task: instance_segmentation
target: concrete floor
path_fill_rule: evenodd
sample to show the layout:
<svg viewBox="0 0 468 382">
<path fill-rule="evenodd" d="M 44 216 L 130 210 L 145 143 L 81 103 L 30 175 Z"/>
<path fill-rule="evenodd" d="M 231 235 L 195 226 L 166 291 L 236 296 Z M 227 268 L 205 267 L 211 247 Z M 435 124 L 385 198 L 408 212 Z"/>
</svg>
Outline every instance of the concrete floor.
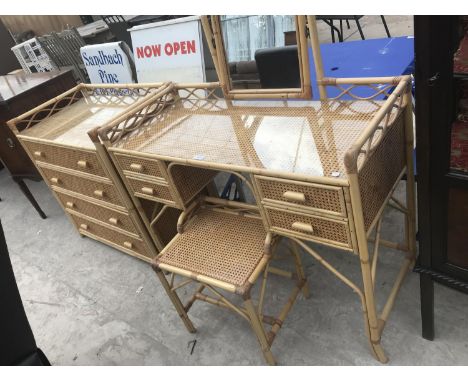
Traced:
<svg viewBox="0 0 468 382">
<path fill-rule="evenodd" d="M 193 335 L 186 331 L 149 265 L 102 244 L 79 236 L 44 183 L 29 182 L 32 191 L 48 216 L 46 220 L 40 219 L 4 169 L 0 174 L 0 214 L 23 303 L 38 344 L 54 365 L 263 365 L 264 361 L 255 338 L 244 320 L 224 310 L 202 303 L 196 304 L 190 312 L 198 332 Z M 360 303 L 357 296 L 310 257 L 304 256 L 312 297 L 307 300 L 299 298 L 271 349 L 281 365 L 380 365 L 371 356 L 364 333 Z M 436 284 L 435 289 L 436 340 L 430 343 L 420 336 L 421 329 L 418 275 L 411 273 L 405 281 L 384 333 L 382 342 L 392 365 L 468 365 L 468 296 Z M 399 254 L 383 249 L 377 282 L 383 293 L 378 294 L 380 306 L 398 269 Z M 322 255 L 352 279 L 359 283 L 359 266 L 356 257 L 347 253 L 316 246 Z M 412 35 L 412 16 L 388 16 L 387 20 L 392 36 Z M 385 37 L 379 16 L 367 16 L 361 20 L 367 38 Z M 402 230 L 402 221 L 394 211 L 385 216 L 386 239 L 396 239 Z M 287 292 L 285 281 L 273 276 L 266 306 L 271 307 L 268 301 L 280 302 Z M 319 23 L 322 43 L 330 41 L 329 28 Z M 345 32 L 345 40 L 360 39 L 352 22 L 351 29 Z M 194 339 L 198 340 L 192 355 L 187 343 Z"/>
<path fill-rule="evenodd" d="M 413 16 L 406 15 L 402 16 L 392 15 L 394 16 L 385 16 L 385 17 L 391 36 L 395 37 L 413 35 Z M 366 39 L 381 38 L 387 37 L 380 16 L 365 16 L 360 19 L 360 23 L 365 37 Z M 350 21 L 350 30 L 346 26 L 346 22 L 343 22 L 343 27 L 344 41 L 362 40 L 354 21 Z M 317 21 L 317 27 L 319 34 L 319 41 L 322 43 L 332 43 L 330 28 L 324 21 Z M 335 21 L 333 25 L 339 27 L 339 22 Z M 337 42 L 338 38 L 335 33 Z"/>
<path fill-rule="evenodd" d="M 264 361 L 256 340 L 246 322 L 236 315 L 204 303 L 197 303 L 190 312 L 198 332 L 193 335 L 187 332 L 149 265 L 102 244 L 79 236 L 44 183 L 29 182 L 33 193 L 48 216 L 46 220 L 41 220 L 5 171 L 0 171 L 0 214 L 23 303 L 38 344 L 54 365 L 263 365 Z M 280 365 L 380 365 L 371 357 L 365 337 L 359 300 L 353 292 L 308 256 L 304 256 L 312 297 L 307 300 L 299 298 L 278 336 L 272 349 Z M 392 365 L 468 365 L 468 296 L 436 284 L 435 288 L 436 324 L 436 339 L 432 342 L 424 340 L 420 334 L 421 329 L 418 275 L 411 273 L 404 283 L 384 333 L 382 342 Z M 377 281 L 382 291 L 378 296 L 382 302 L 397 271 L 400 255 L 389 250 L 383 250 Z M 347 253 L 316 246 L 320 253 L 352 279 L 359 283 L 359 269 L 357 258 Z M 272 307 L 271 301 L 280 303 L 289 291 L 286 280 L 272 276 L 266 308 Z M 402 232 L 402 223 L 398 213 L 391 211 L 385 217 L 386 238 L 395 238 Z M 191 356 L 188 342 L 194 338 L 198 341 Z"/>
</svg>

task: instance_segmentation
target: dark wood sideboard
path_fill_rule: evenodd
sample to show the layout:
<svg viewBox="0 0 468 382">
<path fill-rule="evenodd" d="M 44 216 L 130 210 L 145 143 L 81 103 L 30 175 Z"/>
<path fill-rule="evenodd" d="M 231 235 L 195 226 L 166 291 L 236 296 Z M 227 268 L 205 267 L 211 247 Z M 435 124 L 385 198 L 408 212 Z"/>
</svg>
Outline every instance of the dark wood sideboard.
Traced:
<svg viewBox="0 0 468 382">
<path fill-rule="evenodd" d="M 418 197 L 419 259 L 415 271 L 420 273 L 422 326 L 423 337 L 432 340 L 434 336 L 434 282 L 438 282 L 468 294 L 468 96 L 468 16 L 415 16 L 416 102 Z"/>
<path fill-rule="evenodd" d="M 42 179 L 30 159 L 13 133 L 7 125 L 7 121 L 30 110 L 44 102 L 62 93 L 76 85 L 73 75 L 71 71 L 54 71 L 56 72 L 25 74 L 23 73 L 0 76 L 0 159 L 15 181 L 23 193 L 35 208 L 42 218 L 46 217 L 25 183 L 23 179 L 28 179 L 37 181 Z"/>
</svg>

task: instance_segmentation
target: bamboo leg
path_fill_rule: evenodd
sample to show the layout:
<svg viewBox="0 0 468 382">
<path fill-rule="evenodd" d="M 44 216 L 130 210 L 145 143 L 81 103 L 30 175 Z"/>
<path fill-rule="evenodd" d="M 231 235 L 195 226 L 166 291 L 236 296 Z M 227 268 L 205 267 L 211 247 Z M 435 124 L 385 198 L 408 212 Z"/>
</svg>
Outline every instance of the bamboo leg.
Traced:
<svg viewBox="0 0 468 382">
<path fill-rule="evenodd" d="M 249 316 L 250 322 L 260 344 L 263 353 L 266 360 L 268 364 L 272 365 L 276 365 L 276 362 L 271 352 L 269 343 L 267 339 L 266 334 L 260 319 L 250 297 L 249 297 L 243 302 Z"/>
<path fill-rule="evenodd" d="M 326 261 L 317 253 L 299 240 L 298 239 L 290 238 L 298 244 L 311 255 L 321 264 L 339 279 L 351 288 L 360 298 L 362 309 L 366 333 L 370 346 L 372 352 L 375 358 L 380 361 L 380 357 L 384 360 L 380 362 L 387 362 L 382 350 L 374 348 L 372 341 L 371 333 L 371 328 L 369 320 L 369 316 L 367 308 L 367 303 L 363 292 L 351 281 L 339 272 L 330 264 Z M 379 353 L 376 351 L 379 350 Z"/>
<path fill-rule="evenodd" d="M 269 264 L 267 264 L 263 273 L 263 277 L 260 291 L 258 307 L 258 314 L 261 315 L 263 311 L 263 306 L 266 289 L 267 280 L 269 271 Z"/>
<path fill-rule="evenodd" d="M 379 253 L 379 249 L 380 239 L 382 220 L 382 216 L 381 216 L 377 224 L 374 244 L 374 248 L 372 260 L 372 266 L 371 271 L 373 287 L 375 288 L 376 274 L 377 264 Z"/>
<path fill-rule="evenodd" d="M 379 329 L 376 308 L 371 266 L 369 256 L 368 243 L 365 228 L 357 174 L 348 174 L 350 182 L 350 192 L 356 231 L 363 284 L 364 298 L 366 305 L 366 312 L 370 333 L 369 343 L 378 360 L 383 363 L 389 362 L 385 355 L 382 347 L 380 343 L 381 335 Z"/>
<path fill-rule="evenodd" d="M 294 241 L 290 240 L 290 246 L 292 254 L 293 254 L 296 268 L 296 272 L 298 277 L 298 280 L 304 280 L 304 285 L 302 288 L 302 293 L 305 299 L 310 297 L 310 291 L 300 256 L 300 255 L 297 244 Z"/>
<path fill-rule="evenodd" d="M 156 273 L 168 295 L 170 299 L 189 332 L 195 334 L 196 330 L 188 316 L 179 298 L 176 293 L 172 291 L 170 286 L 167 280 L 162 271 L 156 271 Z"/>
</svg>

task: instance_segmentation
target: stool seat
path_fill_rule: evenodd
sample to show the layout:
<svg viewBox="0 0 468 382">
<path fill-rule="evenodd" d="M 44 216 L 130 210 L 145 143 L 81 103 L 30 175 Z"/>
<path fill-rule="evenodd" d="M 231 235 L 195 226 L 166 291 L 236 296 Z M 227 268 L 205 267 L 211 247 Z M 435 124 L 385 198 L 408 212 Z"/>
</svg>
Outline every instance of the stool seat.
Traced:
<svg viewBox="0 0 468 382">
<path fill-rule="evenodd" d="M 194 278 L 199 275 L 204 276 L 240 287 L 246 283 L 257 267 L 264 254 L 264 247 L 266 232 L 261 220 L 240 215 L 236 215 L 209 209 L 201 209 L 188 225 L 182 234 L 177 235 L 154 260 L 157 265 L 162 268 L 166 265 L 184 270 L 180 272 L 176 269 L 170 268 L 173 273 L 182 273 L 186 276 L 188 271 Z"/>
</svg>

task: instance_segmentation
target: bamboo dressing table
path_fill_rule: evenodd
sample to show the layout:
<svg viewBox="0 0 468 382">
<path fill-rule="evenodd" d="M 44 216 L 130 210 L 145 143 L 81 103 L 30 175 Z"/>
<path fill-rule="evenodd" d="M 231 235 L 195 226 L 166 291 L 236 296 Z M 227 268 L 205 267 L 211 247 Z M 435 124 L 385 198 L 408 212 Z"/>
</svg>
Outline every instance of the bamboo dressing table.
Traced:
<svg viewBox="0 0 468 382">
<path fill-rule="evenodd" d="M 183 210 L 178 222 L 179 236 L 204 200 L 215 202 L 214 198 L 200 197 L 199 192 L 219 170 L 235 174 L 252 190 L 256 205 L 222 201 L 242 214 L 257 214 L 268 234 L 289 238 L 357 293 L 361 302 L 366 331 L 373 356 L 383 363 L 388 360 L 380 343 L 382 332 L 404 278 L 415 259 L 414 181 L 412 159 L 413 140 L 412 109 L 409 77 L 361 79 L 323 79 L 320 86 L 337 86 L 342 92 L 334 99 L 318 101 L 300 100 L 271 100 L 243 101 L 220 99 L 215 94 L 220 84 L 172 84 L 157 92 L 134 108 L 131 115 L 122 116 L 90 134 L 98 145 L 103 143 L 134 201 L 146 198 Z M 377 313 L 374 292 L 379 245 L 387 246 L 402 252 L 405 256 L 390 295 L 381 313 Z M 356 285 L 311 248 L 310 243 L 318 243 L 342 249 L 356 255 L 361 267 L 363 285 Z M 383 210 L 388 205 L 400 211 L 406 216 L 405 243 L 393 243 L 380 238 Z M 407 176 L 407 200 L 404 204 L 392 195 L 405 172 Z M 374 88 L 375 94 L 364 101 L 353 95 L 353 90 L 360 86 Z M 186 315 L 193 301 L 184 308 L 169 295 L 189 330 L 193 328 Z M 241 294 L 239 287 L 231 283 L 217 281 L 215 285 L 224 290 Z M 156 265 L 168 273 L 185 264 L 160 264 L 156 258 Z M 266 359 L 274 364 L 269 348 L 273 340 L 263 343 L 259 336 Z M 186 270 L 185 274 L 200 281 L 213 280 L 206 274 L 199 275 Z M 354 97 L 353 101 L 339 100 L 344 94 Z M 222 240 L 221 228 L 219 235 L 202 240 Z M 382 94 L 388 96 L 385 101 L 372 100 Z M 368 241 L 374 241 L 374 250 L 369 254 Z M 209 299 L 198 294 L 192 299 Z M 162 249 L 160 257 L 165 255 L 166 248 Z M 229 305 L 225 300 L 216 304 Z M 142 216 L 148 226 L 152 223 Z M 239 235 L 238 244 L 244 240 Z"/>
</svg>

